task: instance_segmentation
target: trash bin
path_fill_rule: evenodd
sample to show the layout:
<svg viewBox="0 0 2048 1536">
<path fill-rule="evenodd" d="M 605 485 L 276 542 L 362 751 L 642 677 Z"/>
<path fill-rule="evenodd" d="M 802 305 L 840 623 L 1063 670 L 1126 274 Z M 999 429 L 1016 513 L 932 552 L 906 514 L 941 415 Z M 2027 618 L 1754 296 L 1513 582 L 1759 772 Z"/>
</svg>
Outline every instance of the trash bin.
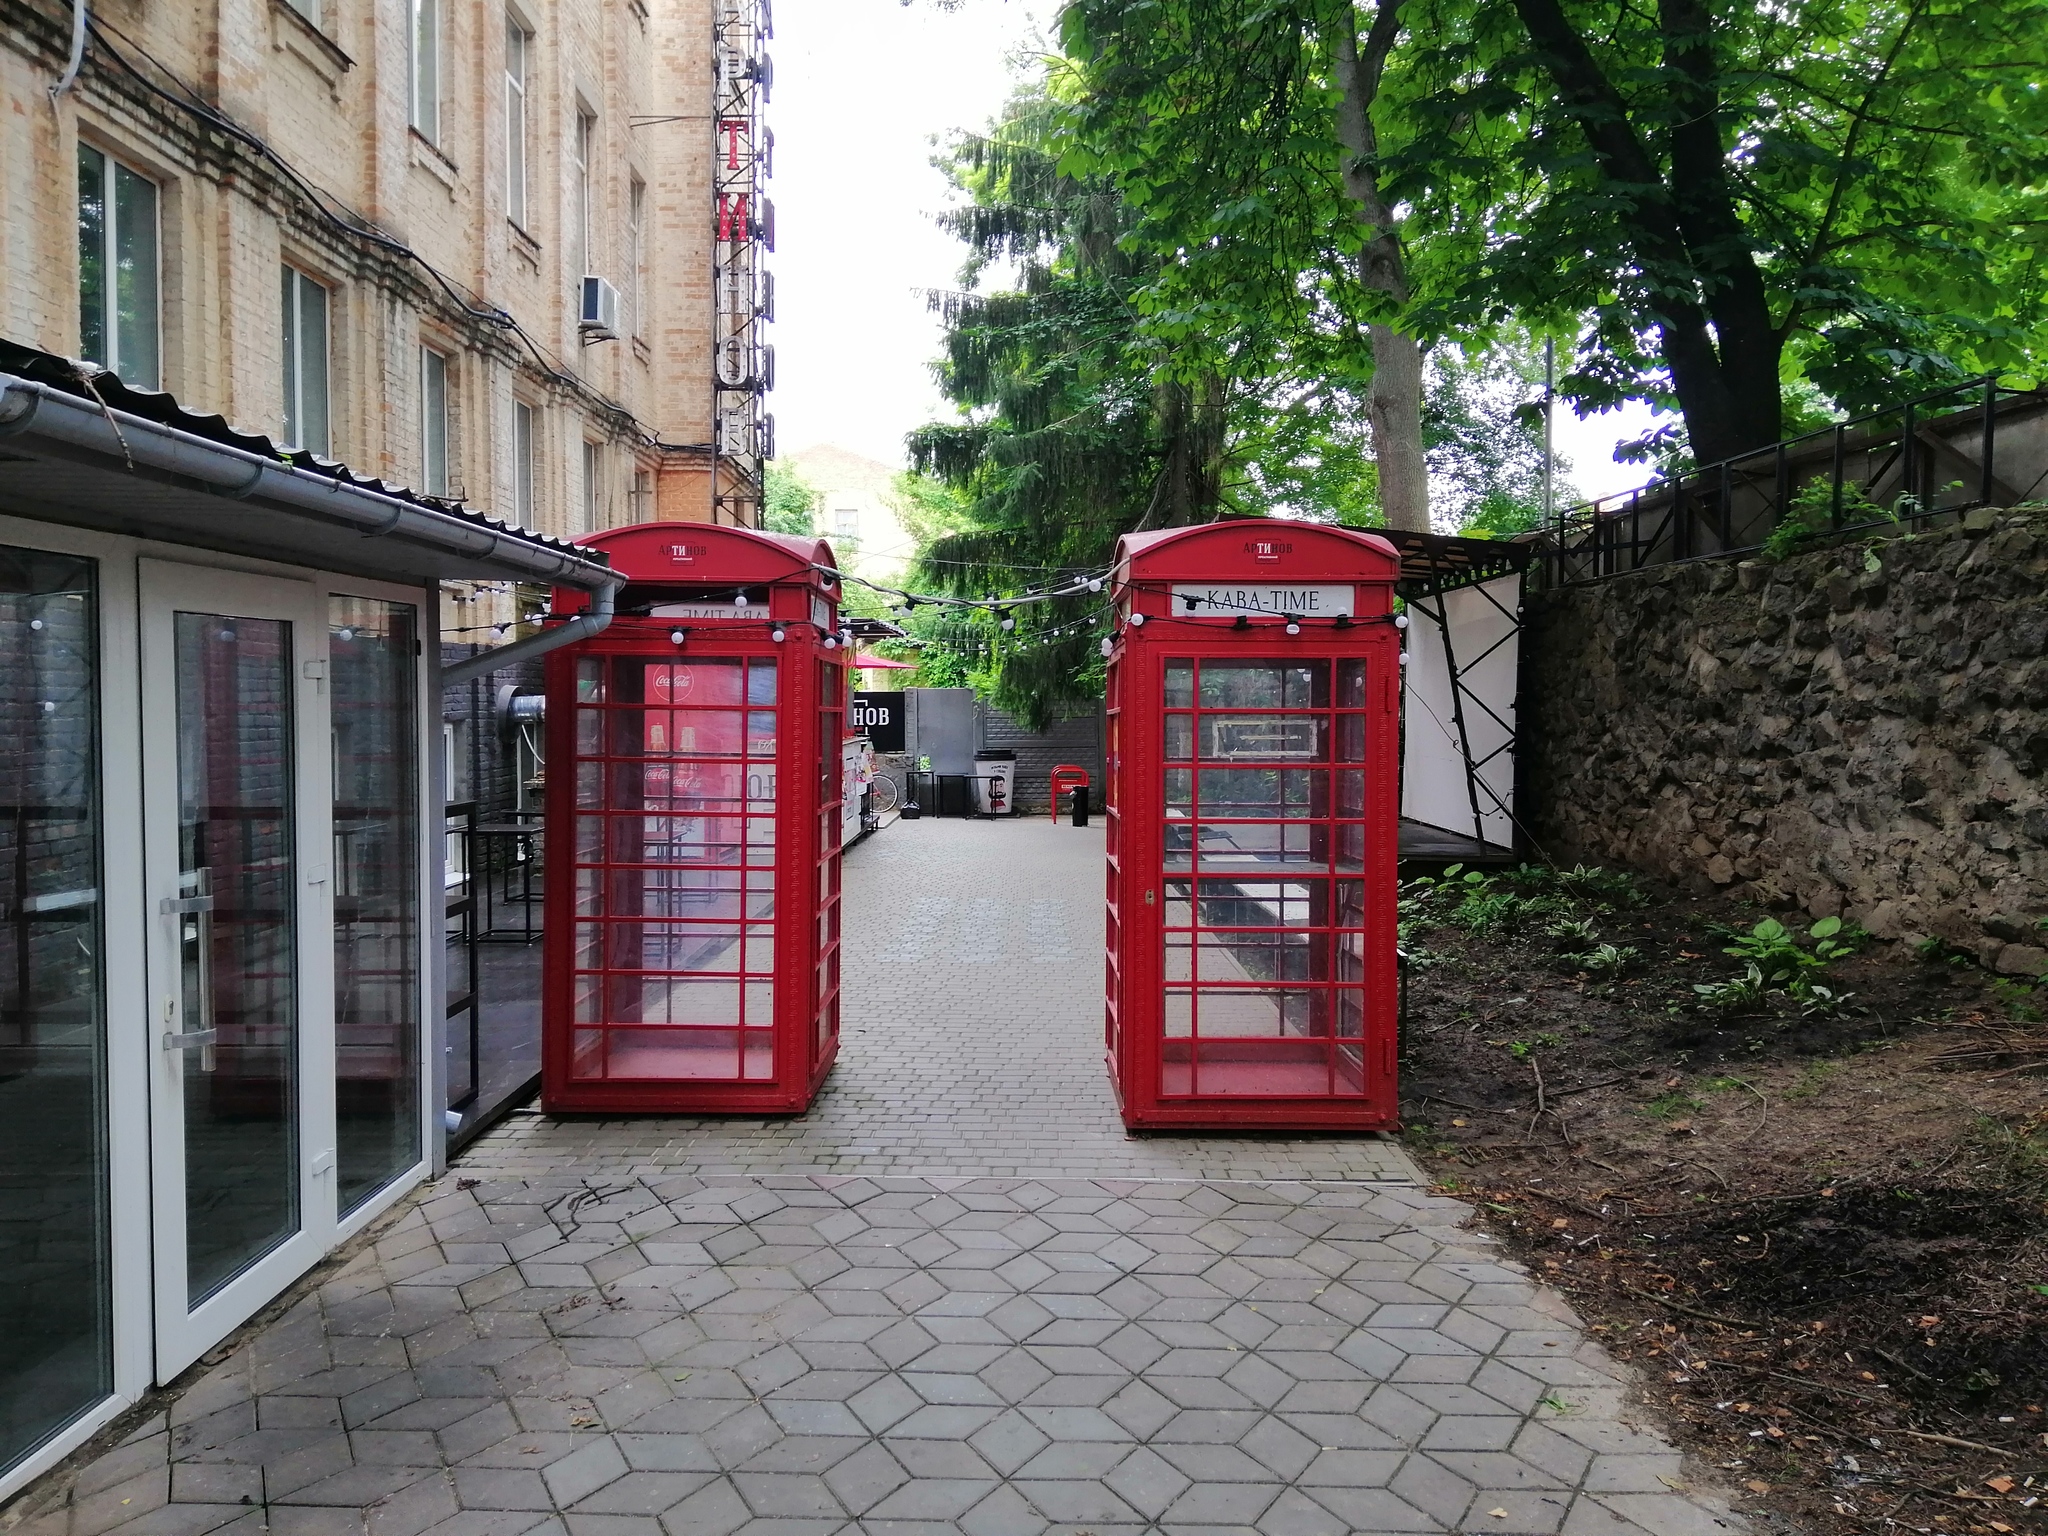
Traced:
<svg viewBox="0 0 2048 1536">
<path fill-rule="evenodd" d="M 1013 792 L 1016 768 L 1015 752 L 1006 750 L 992 750 L 977 756 L 974 761 L 974 785 L 976 810 L 983 815 L 1006 816 L 1012 813 L 1014 806 Z"/>
</svg>

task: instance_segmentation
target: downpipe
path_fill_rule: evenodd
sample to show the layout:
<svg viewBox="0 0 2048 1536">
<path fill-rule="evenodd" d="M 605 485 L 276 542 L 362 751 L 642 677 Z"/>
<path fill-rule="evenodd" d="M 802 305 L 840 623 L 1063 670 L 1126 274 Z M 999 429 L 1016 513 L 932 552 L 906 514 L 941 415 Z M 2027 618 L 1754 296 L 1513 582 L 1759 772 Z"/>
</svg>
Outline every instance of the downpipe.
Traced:
<svg viewBox="0 0 2048 1536">
<path fill-rule="evenodd" d="M 616 577 L 612 583 L 591 589 L 591 601 L 584 611 L 562 624 L 509 644 L 495 647 L 468 658 L 443 665 L 440 676 L 444 686 L 452 686 L 524 662 L 608 629 L 614 617 L 616 595 L 625 579 Z"/>
</svg>

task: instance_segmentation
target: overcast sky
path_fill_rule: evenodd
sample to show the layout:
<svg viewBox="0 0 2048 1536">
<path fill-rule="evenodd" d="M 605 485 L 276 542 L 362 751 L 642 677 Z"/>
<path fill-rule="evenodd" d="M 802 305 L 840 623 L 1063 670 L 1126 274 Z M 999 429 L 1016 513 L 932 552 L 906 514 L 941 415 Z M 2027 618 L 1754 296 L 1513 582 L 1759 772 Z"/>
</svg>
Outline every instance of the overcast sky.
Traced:
<svg viewBox="0 0 2048 1536">
<path fill-rule="evenodd" d="M 1037 46 L 1058 0 L 970 0 L 957 11 L 942 13 L 925 0 L 776 0 L 775 91 L 767 115 L 776 137 L 775 175 L 769 186 L 777 214 L 776 300 L 777 387 L 770 400 L 783 453 L 828 442 L 896 466 L 909 430 L 949 410 L 933 385 L 929 364 L 940 348 L 938 320 L 926 308 L 925 293 L 955 282 L 963 248 L 931 223 L 950 191 L 930 162 L 936 139 L 989 124 L 1013 86 L 1012 60 Z M 1581 422 L 1561 411 L 1556 446 L 1572 463 L 1568 478 L 1584 495 L 1603 494 L 1642 483 L 1642 470 L 1610 462 L 1615 441 L 1640 435 L 1652 418 L 1636 407 Z"/>
</svg>

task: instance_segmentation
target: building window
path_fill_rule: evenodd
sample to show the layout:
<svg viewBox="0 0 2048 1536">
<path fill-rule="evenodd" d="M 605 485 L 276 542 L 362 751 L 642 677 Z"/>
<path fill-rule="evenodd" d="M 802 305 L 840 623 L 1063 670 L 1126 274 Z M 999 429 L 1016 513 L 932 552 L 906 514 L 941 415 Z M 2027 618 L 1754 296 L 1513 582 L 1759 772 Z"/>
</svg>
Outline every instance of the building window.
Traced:
<svg viewBox="0 0 2048 1536">
<path fill-rule="evenodd" d="M 432 142 L 438 140 L 440 82 L 439 65 L 440 0 L 412 0 L 411 59 L 411 126 Z"/>
<path fill-rule="evenodd" d="M 288 265 L 282 268 L 283 384 L 283 443 L 289 448 L 331 457 L 329 406 L 329 293 L 325 287 Z"/>
<path fill-rule="evenodd" d="M 652 493 L 651 476 L 647 470 L 635 469 L 633 473 L 630 493 L 631 505 L 629 510 L 631 521 L 636 524 L 652 521 L 651 497 Z"/>
<path fill-rule="evenodd" d="M 428 347 L 421 347 L 421 427 L 422 491 L 427 495 L 444 497 L 449 494 L 448 452 L 449 432 L 449 414 L 447 384 L 448 362 L 447 357 Z"/>
<path fill-rule="evenodd" d="M 583 445 L 583 526 L 585 532 L 594 532 L 603 527 L 603 449 L 601 444 L 587 441 Z"/>
<path fill-rule="evenodd" d="M 337 1030 L 338 1202 L 341 1213 L 353 1211 L 421 1160 L 420 1092 L 419 851 L 421 828 L 417 773 L 421 758 L 416 690 L 417 612 L 411 605 L 336 594 L 327 599 L 334 849 L 334 972 Z"/>
<path fill-rule="evenodd" d="M 290 7 L 318 29 L 323 23 L 323 8 L 321 0 L 286 0 Z"/>
<path fill-rule="evenodd" d="M 0 1196 L 0 1275 L 0 1469 L 4 1472 L 109 1395 L 114 1385 L 108 1201 L 107 1044 L 103 980 L 109 961 L 102 920 L 99 656 L 95 566 L 75 557 L 9 547 L 0 549 L 0 754 L 10 805 L 0 824 L 0 901 L 8 956 L 0 971 Z"/>
<path fill-rule="evenodd" d="M 835 512 L 835 533 L 841 537 L 855 537 L 858 532 L 858 511 L 853 508 L 837 508 Z"/>
<path fill-rule="evenodd" d="M 571 185 L 572 207 L 570 211 L 572 246 L 571 275 L 580 308 L 581 278 L 593 271 L 591 229 L 592 220 L 591 171 L 595 149 L 596 117 L 580 110 L 576 117 L 574 138 Z"/>
<path fill-rule="evenodd" d="M 524 403 L 515 401 L 513 405 L 513 499 L 515 522 L 522 527 L 535 527 L 535 411 Z"/>
<path fill-rule="evenodd" d="M 80 145 L 78 166 L 80 289 L 80 348 L 83 355 L 137 388 L 160 388 L 159 195 L 156 184 L 90 146 Z"/>
<path fill-rule="evenodd" d="M 625 276 L 628 313 L 628 335 L 644 335 L 644 237 L 645 183 L 636 176 L 630 183 L 628 210 L 628 264 Z"/>
<path fill-rule="evenodd" d="M 532 37 L 509 12 L 506 21 L 506 202 L 508 219 L 523 228 L 527 222 L 527 73 Z"/>
</svg>

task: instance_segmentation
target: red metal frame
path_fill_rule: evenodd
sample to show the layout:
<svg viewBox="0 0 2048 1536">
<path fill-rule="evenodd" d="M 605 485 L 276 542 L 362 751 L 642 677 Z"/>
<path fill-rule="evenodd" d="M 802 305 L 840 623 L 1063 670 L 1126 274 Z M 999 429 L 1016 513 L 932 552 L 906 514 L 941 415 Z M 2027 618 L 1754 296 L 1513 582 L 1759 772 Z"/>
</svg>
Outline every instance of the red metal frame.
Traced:
<svg viewBox="0 0 2048 1536">
<path fill-rule="evenodd" d="M 546 662 L 548 764 L 543 1002 L 543 1107 L 550 1112 L 789 1113 L 806 1109 L 835 1059 L 839 1032 L 840 736 L 847 689 L 834 590 L 818 572 L 836 565 L 825 542 L 702 524 L 662 523 L 607 531 L 578 541 L 606 553 L 630 582 L 617 598 L 619 615 L 602 634 L 551 653 Z M 558 590 L 554 612 L 576 611 L 583 599 Z"/>
<path fill-rule="evenodd" d="M 1343 528 L 1261 519 L 1124 537 L 1112 583 L 1120 630 L 1108 666 L 1106 1053 L 1126 1124 L 1134 1128 L 1386 1129 L 1396 1125 L 1397 760 L 1400 638 L 1390 619 L 1400 557 L 1384 540 Z M 1352 614 L 1339 618 L 1190 606 L 1175 585 L 1352 587 Z"/>
</svg>

